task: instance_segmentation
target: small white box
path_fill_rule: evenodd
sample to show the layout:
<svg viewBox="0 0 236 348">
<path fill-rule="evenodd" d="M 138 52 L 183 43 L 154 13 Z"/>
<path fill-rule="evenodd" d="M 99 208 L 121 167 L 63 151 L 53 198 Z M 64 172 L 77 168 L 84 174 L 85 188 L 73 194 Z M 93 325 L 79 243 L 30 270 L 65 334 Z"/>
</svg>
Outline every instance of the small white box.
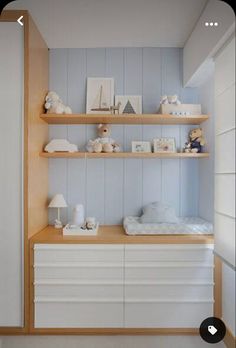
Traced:
<svg viewBox="0 0 236 348">
<path fill-rule="evenodd" d="M 72 227 L 70 224 L 67 224 L 63 229 L 63 235 L 74 236 L 93 236 L 97 235 L 98 227 L 99 227 L 99 223 L 97 223 L 94 229 L 88 230 L 90 229 L 83 229 L 79 226 Z"/>
<path fill-rule="evenodd" d="M 172 104 L 161 104 L 158 113 L 163 114 L 181 113 L 182 115 L 179 116 L 183 116 L 185 115 L 182 113 L 188 113 L 185 116 L 190 115 L 201 115 L 201 105 L 199 104 L 182 104 L 178 105 Z"/>
</svg>

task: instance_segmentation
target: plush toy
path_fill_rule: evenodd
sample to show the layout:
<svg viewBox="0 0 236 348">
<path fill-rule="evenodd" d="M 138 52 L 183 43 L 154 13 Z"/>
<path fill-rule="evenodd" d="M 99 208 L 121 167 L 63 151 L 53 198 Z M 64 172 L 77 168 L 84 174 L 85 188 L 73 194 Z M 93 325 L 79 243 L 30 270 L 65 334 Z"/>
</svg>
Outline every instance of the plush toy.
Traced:
<svg viewBox="0 0 236 348">
<path fill-rule="evenodd" d="M 194 128 L 196 129 L 192 129 L 189 133 L 189 141 L 185 143 L 184 152 L 190 153 L 198 153 L 202 152 L 202 146 L 206 145 L 205 144 L 205 141 L 203 135 L 202 129 L 200 128 Z"/>
<path fill-rule="evenodd" d="M 109 153 L 114 152 L 119 152 L 120 150 L 120 146 L 111 138 L 110 137 L 111 129 L 110 131 L 110 126 L 106 124 L 99 124 L 98 127 L 98 136 L 99 137 L 94 140 L 89 140 L 86 148 L 88 152 L 94 152 L 98 153 L 103 152 Z"/>
<path fill-rule="evenodd" d="M 72 112 L 71 108 L 69 106 L 65 106 L 62 101 L 59 97 L 54 91 L 50 91 L 47 95 L 45 99 L 45 103 L 44 106 L 47 111 L 47 113 L 64 114 L 71 114 Z"/>
<path fill-rule="evenodd" d="M 160 104 L 170 104 L 179 105 L 182 103 L 179 100 L 177 95 L 169 96 L 165 95 L 161 97 L 161 98 Z"/>
</svg>

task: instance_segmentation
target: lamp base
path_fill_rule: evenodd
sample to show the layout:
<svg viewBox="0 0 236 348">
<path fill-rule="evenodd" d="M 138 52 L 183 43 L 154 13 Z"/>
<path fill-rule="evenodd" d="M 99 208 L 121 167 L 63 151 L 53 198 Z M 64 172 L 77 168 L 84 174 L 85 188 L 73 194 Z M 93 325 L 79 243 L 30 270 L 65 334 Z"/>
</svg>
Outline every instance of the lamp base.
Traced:
<svg viewBox="0 0 236 348">
<path fill-rule="evenodd" d="M 58 228 L 58 229 L 63 227 L 62 222 L 60 220 L 56 219 L 54 223 L 54 227 L 57 228 Z"/>
</svg>

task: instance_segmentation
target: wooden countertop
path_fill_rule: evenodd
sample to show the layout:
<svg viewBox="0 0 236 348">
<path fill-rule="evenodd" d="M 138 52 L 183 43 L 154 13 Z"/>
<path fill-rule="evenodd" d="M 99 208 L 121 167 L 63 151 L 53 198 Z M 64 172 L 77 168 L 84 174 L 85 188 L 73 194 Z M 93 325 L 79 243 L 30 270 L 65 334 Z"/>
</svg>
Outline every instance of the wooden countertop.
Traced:
<svg viewBox="0 0 236 348">
<path fill-rule="evenodd" d="M 70 244 L 74 243 L 83 244 L 147 244 L 212 244 L 214 241 L 214 236 L 212 235 L 167 235 L 140 235 L 134 236 L 126 235 L 122 226 L 120 225 L 105 225 L 99 227 L 97 236 L 63 236 L 62 229 L 56 229 L 52 226 L 48 226 L 44 229 L 32 237 L 30 240 L 32 244 L 37 243 L 43 243 L 48 244 L 52 243 L 65 244 Z"/>
</svg>

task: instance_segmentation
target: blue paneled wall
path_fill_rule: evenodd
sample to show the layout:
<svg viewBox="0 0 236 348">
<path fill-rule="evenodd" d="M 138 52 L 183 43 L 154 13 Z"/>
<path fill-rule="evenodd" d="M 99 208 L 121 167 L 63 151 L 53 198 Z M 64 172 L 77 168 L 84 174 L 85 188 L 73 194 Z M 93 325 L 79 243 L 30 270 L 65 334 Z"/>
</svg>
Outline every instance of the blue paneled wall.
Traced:
<svg viewBox="0 0 236 348">
<path fill-rule="evenodd" d="M 73 206 L 77 203 L 83 203 L 85 207 L 87 216 L 96 216 L 101 223 L 108 224 L 119 224 L 124 216 L 139 214 L 143 205 L 156 200 L 161 200 L 175 206 L 177 214 L 183 216 L 198 215 L 198 160 L 190 159 L 95 159 L 49 159 L 49 193 L 50 197 L 56 193 L 63 193 L 70 207 L 62 212 L 64 223 L 70 219 Z M 86 96 L 86 77 L 115 77 L 115 94 L 131 94 L 143 96 L 143 113 L 156 113 L 161 94 L 178 94 L 182 102 L 193 103 L 198 102 L 197 90 L 182 87 L 182 49 L 176 48 L 96 48 L 92 49 L 50 49 L 50 89 L 55 91 L 60 95 L 64 102 L 70 105 L 74 113 L 85 112 Z M 112 137 L 122 145 L 124 151 L 131 151 L 131 140 L 150 140 L 160 136 L 175 137 L 178 149 L 184 145 L 190 126 L 130 125 L 112 125 Z M 80 150 L 84 150 L 86 142 L 90 139 L 96 137 L 96 125 L 50 125 L 50 138 L 66 138 L 79 146 Z M 55 216 L 52 210 L 49 215 L 51 224 Z"/>
</svg>

